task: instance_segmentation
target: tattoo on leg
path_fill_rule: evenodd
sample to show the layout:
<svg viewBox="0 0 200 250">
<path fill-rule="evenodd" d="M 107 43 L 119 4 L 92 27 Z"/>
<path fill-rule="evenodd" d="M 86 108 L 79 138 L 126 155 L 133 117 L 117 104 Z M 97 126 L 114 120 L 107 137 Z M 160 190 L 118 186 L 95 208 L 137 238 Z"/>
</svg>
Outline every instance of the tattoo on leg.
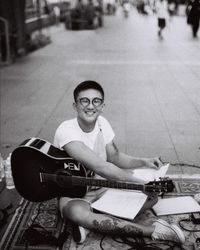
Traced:
<svg viewBox="0 0 200 250">
<path fill-rule="evenodd" d="M 95 228 L 95 231 L 103 233 L 120 234 L 121 236 L 121 234 L 129 236 L 132 235 L 143 235 L 143 230 L 140 228 L 134 225 L 130 225 L 132 224 L 128 222 L 128 224 L 126 225 L 122 225 L 125 223 L 122 223 L 120 219 L 114 218 L 108 218 L 108 219 L 100 221 L 100 222 L 96 220 L 93 221 L 93 224 Z"/>
</svg>

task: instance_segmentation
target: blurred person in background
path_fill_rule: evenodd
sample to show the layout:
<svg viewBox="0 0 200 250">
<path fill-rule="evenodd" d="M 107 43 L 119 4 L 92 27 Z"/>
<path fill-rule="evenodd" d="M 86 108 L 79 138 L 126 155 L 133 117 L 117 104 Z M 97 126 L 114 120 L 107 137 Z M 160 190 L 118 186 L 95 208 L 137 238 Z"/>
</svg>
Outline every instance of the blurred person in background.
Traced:
<svg viewBox="0 0 200 250">
<path fill-rule="evenodd" d="M 59 25 L 60 21 L 60 9 L 56 4 L 53 9 L 53 12 L 55 17 L 55 21 L 56 25 Z"/>
<path fill-rule="evenodd" d="M 169 17 L 168 10 L 168 4 L 166 0 L 157 0 L 156 4 L 155 7 L 156 5 L 156 10 L 158 22 L 158 35 L 160 39 L 163 39 L 163 30 L 165 29 L 168 17 Z"/>
<path fill-rule="evenodd" d="M 190 26 L 191 24 L 193 36 L 195 38 L 197 38 L 197 34 L 199 29 L 200 21 L 200 0 L 190 0 L 188 4 L 186 10 L 187 18 L 187 22 Z"/>
<path fill-rule="evenodd" d="M 173 17 L 171 16 L 175 15 L 176 10 L 176 6 L 174 1 L 173 0 L 169 0 L 168 3 L 168 9 L 170 17 Z"/>
<path fill-rule="evenodd" d="M 98 22 L 98 26 L 101 27 L 103 26 L 103 0 L 97 0 L 96 3 L 95 7 L 95 11 L 97 18 Z"/>
<path fill-rule="evenodd" d="M 88 0 L 85 8 L 85 12 L 87 23 L 87 28 L 89 29 L 93 29 L 94 27 L 94 20 L 96 15 L 95 14 L 95 7 L 93 1 L 94 0 Z"/>
<path fill-rule="evenodd" d="M 127 17 L 129 16 L 130 8 L 131 8 L 130 4 L 128 0 L 124 0 L 126 1 L 123 1 L 123 8 L 124 16 Z"/>
</svg>

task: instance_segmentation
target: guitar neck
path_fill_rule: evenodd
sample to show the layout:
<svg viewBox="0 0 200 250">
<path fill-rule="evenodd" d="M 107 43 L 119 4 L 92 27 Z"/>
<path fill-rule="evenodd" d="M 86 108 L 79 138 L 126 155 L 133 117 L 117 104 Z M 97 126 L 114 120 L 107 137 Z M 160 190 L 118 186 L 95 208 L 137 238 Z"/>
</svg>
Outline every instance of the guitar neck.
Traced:
<svg viewBox="0 0 200 250">
<path fill-rule="evenodd" d="M 102 179 L 97 179 L 85 177 L 75 176 L 69 176 L 62 174 L 57 174 L 41 173 L 41 181 L 44 182 L 55 182 L 60 186 L 64 188 L 66 185 L 79 186 L 88 186 L 101 187 L 105 187 L 117 189 L 121 189 L 136 190 L 145 191 L 145 185 L 140 184 L 136 184 L 128 182 L 123 182 L 113 181 Z"/>
<path fill-rule="evenodd" d="M 85 177 L 74 177 L 73 175 L 72 180 L 72 182 L 74 186 L 78 185 L 85 186 L 105 187 L 117 189 L 123 189 L 134 190 L 138 190 L 145 191 L 145 185 L 140 184 L 136 184 L 128 182 L 113 181 L 109 180 L 101 179 L 97 179 Z"/>
</svg>

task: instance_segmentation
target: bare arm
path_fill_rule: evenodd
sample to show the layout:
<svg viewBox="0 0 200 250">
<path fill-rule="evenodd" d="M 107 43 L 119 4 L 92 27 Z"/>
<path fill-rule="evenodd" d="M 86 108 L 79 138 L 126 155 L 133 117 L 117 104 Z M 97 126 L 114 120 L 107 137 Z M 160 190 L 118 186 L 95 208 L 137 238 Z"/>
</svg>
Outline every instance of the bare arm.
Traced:
<svg viewBox="0 0 200 250">
<path fill-rule="evenodd" d="M 114 163 L 105 161 L 102 159 L 97 155 L 89 148 L 86 145 L 79 141 L 74 141 L 69 143 L 64 146 L 64 149 L 70 156 L 84 164 L 87 168 L 92 170 L 97 174 L 107 179 L 114 180 L 118 181 L 116 180 L 135 182 L 141 183 L 144 182 L 134 177 L 131 170 L 122 169 L 116 166 Z"/>
<path fill-rule="evenodd" d="M 108 161 L 111 162 L 121 168 L 126 169 L 134 169 L 144 167 L 153 168 L 157 169 L 158 168 L 163 164 L 161 162 L 157 157 L 153 158 L 140 158 L 131 156 L 120 152 L 115 143 L 113 141 L 107 145 L 106 148 L 107 153 Z"/>
</svg>

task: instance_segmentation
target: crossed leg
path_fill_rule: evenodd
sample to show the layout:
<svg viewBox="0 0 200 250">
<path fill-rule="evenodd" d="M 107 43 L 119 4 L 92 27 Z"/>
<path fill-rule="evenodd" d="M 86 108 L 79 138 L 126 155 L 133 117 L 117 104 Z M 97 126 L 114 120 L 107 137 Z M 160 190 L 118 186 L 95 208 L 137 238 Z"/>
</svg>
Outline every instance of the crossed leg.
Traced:
<svg viewBox="0 0 200 250">
<path fill-rule="evenodd" d="M 74 223 L 78 225 L 88 229 L 92 231 L 101 232 L 99 233 L 117 234 L 129 236 L 138 235 L 142 236 L 151 237 L 152 234 L 155 228 L 153 225 L 148 226 L 140 225 L 140 224 L 114 217 L 109 215 L 97 213 L 93 212 L 90 206 L 90 203 L 84 200 L 72 199 L 62 208 L 62 213 L 63 217 L 70 220 Z M 149 195 L 146 202 L 142 208 L 139 213 L 140 214 L 145 210 L 151 208 L 155 204 L 157 200 L 157 196 L 153 196 Z"/>
</svg>

